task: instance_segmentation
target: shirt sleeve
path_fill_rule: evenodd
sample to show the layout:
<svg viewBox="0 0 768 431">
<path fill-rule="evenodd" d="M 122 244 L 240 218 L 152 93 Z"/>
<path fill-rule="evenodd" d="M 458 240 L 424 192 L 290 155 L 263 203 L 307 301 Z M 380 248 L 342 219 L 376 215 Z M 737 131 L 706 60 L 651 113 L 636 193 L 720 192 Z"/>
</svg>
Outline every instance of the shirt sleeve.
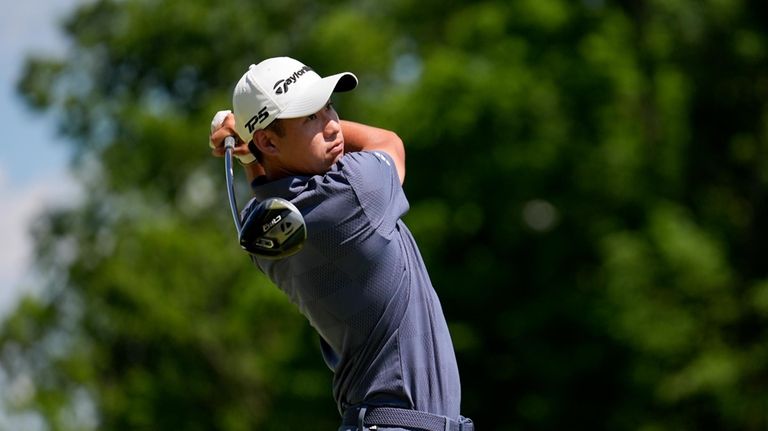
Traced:
<svg viewBox="0 0 768 431">
<path fill-rule="evenodd" d="M 394 230 L 397 222 L 410 208 L 402 188 L 394 161 L 388 153 L 380 151 L 362 151 L 347 154 L 343 159 L 341 170 L 349 182 L 363 210 L 373 226 L 382 234 L 388 234 Z"/>
</svg>

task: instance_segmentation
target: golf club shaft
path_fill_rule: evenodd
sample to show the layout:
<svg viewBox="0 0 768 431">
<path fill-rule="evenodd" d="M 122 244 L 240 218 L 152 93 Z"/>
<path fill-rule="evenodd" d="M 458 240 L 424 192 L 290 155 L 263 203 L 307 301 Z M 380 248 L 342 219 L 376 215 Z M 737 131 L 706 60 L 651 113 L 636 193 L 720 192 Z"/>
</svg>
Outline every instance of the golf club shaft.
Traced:
<svg viewBox="0 0 768 431">
<path fill-rule="evenodd" d="M 233 219 L 238 235 L 241 233 L 241 224 L 234 191 L 234 182 L 233 165 L 232 160 L 236 140 L 231 136 L 226 137 L 224 142 L 225 150 L 225 170 L 229 202 Z"/>
</svg>

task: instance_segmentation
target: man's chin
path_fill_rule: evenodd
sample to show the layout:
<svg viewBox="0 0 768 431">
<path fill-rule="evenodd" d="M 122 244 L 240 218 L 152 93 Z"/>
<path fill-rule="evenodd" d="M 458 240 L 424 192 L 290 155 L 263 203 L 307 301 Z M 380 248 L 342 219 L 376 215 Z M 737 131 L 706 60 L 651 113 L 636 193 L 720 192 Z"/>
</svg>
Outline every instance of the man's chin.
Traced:
<svg viewBox="0 0 768 431">
<path fill-rule="evenodd" d="M 341 152 L 336 155 L 333 159 L 331 163 L 331 167 L 332 166 L 338 162 L 339 161 L 340 161 L 344 154 L 345 154 L 343 150 Z"/>
</svg>

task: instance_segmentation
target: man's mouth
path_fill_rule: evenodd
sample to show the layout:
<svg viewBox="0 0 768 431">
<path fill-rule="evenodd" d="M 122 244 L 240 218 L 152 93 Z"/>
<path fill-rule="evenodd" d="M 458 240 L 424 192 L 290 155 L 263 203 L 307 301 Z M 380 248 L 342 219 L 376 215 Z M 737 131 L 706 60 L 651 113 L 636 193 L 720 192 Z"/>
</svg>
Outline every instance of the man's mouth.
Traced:
<svg viewBox="0 0 768 431">
<path fill-rule="evenodd" d="M 344 142 L 340 140 L 331 146 L 328 150 L 329 153 L 334 153 L 342 151 L 344 147 Z"/>
</svg>

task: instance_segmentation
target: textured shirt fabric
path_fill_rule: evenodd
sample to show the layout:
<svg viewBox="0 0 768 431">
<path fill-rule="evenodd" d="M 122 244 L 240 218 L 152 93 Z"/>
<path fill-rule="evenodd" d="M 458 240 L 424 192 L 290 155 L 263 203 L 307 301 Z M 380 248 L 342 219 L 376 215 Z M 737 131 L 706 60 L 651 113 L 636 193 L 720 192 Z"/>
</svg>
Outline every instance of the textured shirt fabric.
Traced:
<svg viewBox="0 0 768 431">
<path fill-rule="evenodd" d="M 308 237 L 301 252 L 281 260 L 253 259 L 267 276 L 286 294 L 319 333 L 323 358 L 334 374 L 333 393 L 340 412 L 351 406 L 363 404 L 396 406 L 457 418 L 460 412 L 460 384 L 457 363 L 442 308 L 412 235 L 401 219 L 409 207 L 398 177 L 394 162 L 387 153 L 365 151 L 345 154 L 325 175 L 285 178 L 264 184 L 253 184 L 255 197 L 244 210 L 245 215 L 254 203 L 270 197 L 281 197 L 289 200 L 301 210 L 307 224 Z"/>
</svg>

